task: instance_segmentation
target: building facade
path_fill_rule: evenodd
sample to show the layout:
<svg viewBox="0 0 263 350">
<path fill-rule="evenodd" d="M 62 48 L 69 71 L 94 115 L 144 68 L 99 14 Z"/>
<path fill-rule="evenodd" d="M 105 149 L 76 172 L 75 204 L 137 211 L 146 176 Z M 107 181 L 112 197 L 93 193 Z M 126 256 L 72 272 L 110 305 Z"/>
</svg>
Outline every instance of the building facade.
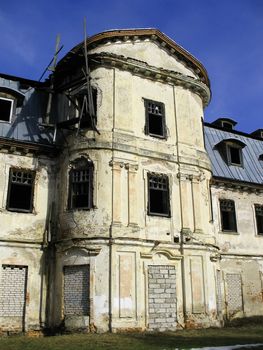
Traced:
<svg viewBox="0 0 263 350">
<path fill-rule="evenodd" d="M 234 121 L 224 117 L 211 124 L 203 123 L 204 109 L 210 101 L 210 84 L 205 68 L 190 54 L 158 30 L 150 29 L 107 31 L 91 37 L 71 50 L 58 64 L 54 72 L 45 83 L 0 74 L 0 152 L 1 162 L 0 191 L 1 197 L 0 270 L 0 328 L 2 332 L 37 332 L 49 329 L 94 331 L 143 330 L 175 330 L 179 328 L 221 326 L 225 321 L 240 317 L 263 316 L 262 288 L 263 256 L 261 251 L 263 232 L 262 158 L 263 144 L 260 129 L 253 136 L 234 131 Z"/>
</svg>

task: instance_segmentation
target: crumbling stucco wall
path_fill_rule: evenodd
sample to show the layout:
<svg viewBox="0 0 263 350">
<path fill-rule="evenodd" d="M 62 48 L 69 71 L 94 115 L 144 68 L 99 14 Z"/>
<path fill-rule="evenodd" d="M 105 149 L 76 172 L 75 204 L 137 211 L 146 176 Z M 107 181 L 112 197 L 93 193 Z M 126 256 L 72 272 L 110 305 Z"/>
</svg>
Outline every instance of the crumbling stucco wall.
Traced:
<svg viewBox="0 0 263 350">
<path fill-rule="evenodd" d="M 0 290 L 0 296 L 2 309 L 7 311 L 0 313 L 0 331 L 5 332 L 16 332 L 38 330 L 45 325 L 45 315 L 47 271 L 46 258 L 46 254 L 43 248 L 47 243 L 48 237 L 48 229 L 51 212 L 52 203 L 54 199 L 55 180 L 51 169 L 54 163 L 45 157 L 34 157 L 32 154 L 27 156 L 17 152 L 11 153 L 0 153 L 0 163 L 4 165 L 0 169 L 0 199 L 1 203 L 0 214 L 1 227 L 0 234 L 0 274 L 1 286 L 9 280 L 8 276 L 17 271 L 17 277 L 20 282 L 16 285 L 15 280 L 10 279 L 9 288 Z M 33 208 L 32 213 L 27 213 L 10 211 L 6 208 L 10 168 L 29 170 L 35 171 L 36 175 L 33 187 Z M 21 294 L 21 301 L 24 297 L 24 304 L 20 304 L 21 311 L 18 317 L 12 313 L 12 307 L 7 305 L 11 302 L 4 296 L 9 293 L 13 294 L 14 298 Z M 19 270 L 26 271 L 24 278 L 24 288 L 19 277 Z"/>
<path fill-rule="evenodd" d="M 263 256 L 262 253 L 262 235 L 257 234 L 256 222 L 254 204 L 263 204 L 262 193 L 255 189 L 235 187 L 229 188 L 222 184 L 217 186 L 212 186 L 212 192 L 214 219 L 214 226 L 216 242 L 219 246 L 222 253 L 220 262 L 222 284 L 221 284 L 223 299 L 223 314 L 228 319 L 232 319 L 236 317 L 246 317 L 262 315 L 263 310 L 262 287 Z M 237 226 L 237 232 L 232 232 L 222 231 L 219 199 L 230 199 L 234 201 Z"/>
</svg>

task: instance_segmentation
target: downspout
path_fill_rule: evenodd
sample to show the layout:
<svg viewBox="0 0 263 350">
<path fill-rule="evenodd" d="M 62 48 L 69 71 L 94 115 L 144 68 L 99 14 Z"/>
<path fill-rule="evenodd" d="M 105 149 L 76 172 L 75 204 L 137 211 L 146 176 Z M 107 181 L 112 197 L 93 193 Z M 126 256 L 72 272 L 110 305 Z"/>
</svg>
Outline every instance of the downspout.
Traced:
<svg viewBox="0 0 263 350">
<path fill-rule="evenodd" d="M 113 200 L 114 192 L 114 176 L 113 163 L 112 165 L 112 191 L 111 198 L 112 204 L 111 202 L 112 207 L 111 214 L 111 223 L 109 233 L 109 331 L 112 332 L 112 294 L 113 296 L 112 289 L 112 273 L 113 269 L 112 264 L 113 264 L 112 259 L 112 230 L 114 214 L 114 198 Z M 112 162 L 114 159 L 114 148 L 113 144 L 114 140 L 115 120 L 115 68 L 113 68 L 113 107 L 112 114 L 113 118 L 112 135 Z"/>
<path fill-rule="evenodd" d="M 174 110 L 175 119 L 176 133 L 176 145 L 178 164 L 178 172 L 179 194 L 180 212 L 181 222 L 180 243 L 180 253 L 182 258 L 181 260 L 181 264 L 182 286 L 182 299 L 183 315 L 183 319 L 185 325 L 186 317 L 186 288 L 185 277 L 186 273 L 185 273 L 184 252 L 184 246 L 183 221 L 184 220 L 183 215 L 182 195 L 181 180 L 181 169 L 179 155 L 179 148 L 178 129 L 177 114 L 175 92 L 175 87 L 173 84 L 173 88 Z"/>
</svg>

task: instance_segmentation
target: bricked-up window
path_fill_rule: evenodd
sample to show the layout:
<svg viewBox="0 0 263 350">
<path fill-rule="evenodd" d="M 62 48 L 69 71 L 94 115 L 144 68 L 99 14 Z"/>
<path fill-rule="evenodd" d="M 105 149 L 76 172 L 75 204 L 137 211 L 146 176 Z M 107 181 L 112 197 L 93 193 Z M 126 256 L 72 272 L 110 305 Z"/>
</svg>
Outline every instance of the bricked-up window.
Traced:
<svg viewBox="0 0 263 350">
<path fill-rule="evenodd" d="M 66 316 L 68 315 L 85 316 L 89 315 L 90 305 L 89 299 L 90 299 L 89 292 L 90 294 L 90 278 L 89 265 L 75 265 L 73 266 L 65 266 L 64 269 L 64 315 Z"/>
<path fill-rule="evenodd" d="M 236 218 L 235 209 L 235 204 L 233 200 L 220 200 L 221 223 L 222 231 L 230 231 L 237 232 Z"/>
<path fill-rule="evenodd" d="M 148 176 L 148 214 L 151 215 L 166 216 L 170 216 L 170 211 L 169 188 L 169 183 L 167 175 L 161 174 L 149 173 Z"/>
<path fill-rule="evenodd" d="M 256 218 L 257 230 L 257 234 L 259 235 L 263 235 L 263 205 L 261 205 L 255 204 L 255 212 Z"/>
<path fill-rule="evenodd" d="M 93 163 L 85 158 L 80 158 L 73 163 L 69 175 L 69 201 L 68 205 L 69 209 L 91 209 L 93 205 Z"/>
<path fill-rule="evenodd" d="M 11 120 L 13 105 L 13 100 L 11 99 L 0 97 L 0 121 L 8 122 L 12 121 Z"/>
<path fill-rule="evenodd" d="M 164 104 L 159 102 L 144 99 L 145 106 L 146 118 L 145 133 L 148 135 L 159 138 L 166 138 L 166 134 L 165 115 L 165 108 Z"/>
<path fill-rule="evenodd" d="M 33 208 L 33 194 L 34 188 L 35 172 L 26 170 L 18 169 L 11 168 L 9 175 L 9 183 L 7 201 L 7 209 L 11 211 L 22 212 L 32 212 Z"/>
<path fill-rule="evenodd" d="M 20 324 L 21 330 L 24 331 L 25 321 L 26 298 L 27 282 L 27 266 L 7 265 L 2 265 L 1 271 L 0 294 L 0 318 L 5 317 L 15 318 Z"/>
</svg>

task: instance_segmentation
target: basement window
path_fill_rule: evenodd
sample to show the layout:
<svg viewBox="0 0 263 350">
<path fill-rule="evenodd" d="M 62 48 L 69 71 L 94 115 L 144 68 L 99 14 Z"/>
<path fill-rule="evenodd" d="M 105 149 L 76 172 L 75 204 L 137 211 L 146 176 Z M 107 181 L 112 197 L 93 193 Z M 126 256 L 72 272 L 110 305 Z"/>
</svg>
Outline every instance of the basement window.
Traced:
<svg viewBox="0 0 263 350">
<path fill-rule="evenodd" d="M 7 208 L 9 211 L 24 212 L 32 212 L 33 206 L 33 192 L 34 188 L 35 172 L 26 170 L 16 169 L 10 169 L 9 182 L 7 202 Z"/>
<path fill-rule="evenodd" d="M 228 231 L 237 232 L 236 218 L 235 209 L 235 204 L 233 200 L 220 200 L 220 205 L 221 221 L 221 225 L 222 231 Z"/>
<path fill-rule="evenodd" d="M 263 205 L 255 204 L 255 212 L 257 228 L 257 234 L 259 235 L 263 235 Z"/>
<path fill-rule="evenodd" d="M 74 162 L 70 171 L 69 176 L 69 194 L 68 205 L 69 209 L 91 209 L 93 205 L 93 163 L 85 158 L 80 158 Z"/>
<path fill-rule="evenodd" d="M 169 189 L 169 183 L 167 175 L 151 173 L 148 176 L 148 215 L 153 215 L 170 217 L 170 212 Z"/>
<path fill-rule="evenodd" d="M 144 100 L 145 105 L 146 121 L 145 130 L 145 134 L 148 135 L 159 138 L 166 138 L 165 112 L 165 107 L 163 103 L 149 100 Z"/>
<path fill-rule="evenodd" d="M 5 122 L 10 122 L 11 120 L 12 113 L 13 109 L 13 102 L 15 102 L 11 99 L 6 98 L 2 97 L 0 97 L 0 121 Z"/>
</svg>

